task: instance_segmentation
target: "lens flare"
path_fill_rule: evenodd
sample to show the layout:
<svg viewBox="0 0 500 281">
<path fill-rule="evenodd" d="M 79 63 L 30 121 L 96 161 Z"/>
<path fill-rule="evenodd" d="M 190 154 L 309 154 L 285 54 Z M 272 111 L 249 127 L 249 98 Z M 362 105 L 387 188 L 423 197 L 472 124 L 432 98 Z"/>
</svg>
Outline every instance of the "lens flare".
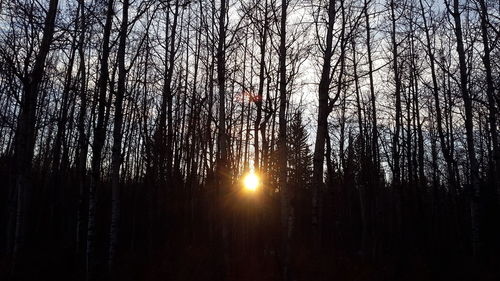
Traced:
<svg viewBox="0 0 500 281">
<path fill-rule="evenodd" d="M 250 172 L 244 177 L 243 182 L 245 188 L 250 191 L 254 191 L 258 188 L 260 184 L 260 180 L 258 176 L 253 172 Z"/>
</svg>

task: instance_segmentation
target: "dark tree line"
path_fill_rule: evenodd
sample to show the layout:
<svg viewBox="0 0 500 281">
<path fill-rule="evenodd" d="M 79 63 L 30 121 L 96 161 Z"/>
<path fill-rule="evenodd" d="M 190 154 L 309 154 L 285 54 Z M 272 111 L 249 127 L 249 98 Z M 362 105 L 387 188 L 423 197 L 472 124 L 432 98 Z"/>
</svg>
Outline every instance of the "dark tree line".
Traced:
<svg viewBox="0 0 500 281">
<path fill-rule="evenodd" d="M 345 278 L 366 280 L 477 279 L 498 276 L 500 221 L 500 152 L 498 119 L 500 102 L 500 3 L 483 0 L 337 0 L 153 1 L 147 0 L 45 1 L 13 0 L 0 2 L 0 178 L 0 278 L 9 280 L 58 279 L 93 280 L 110 279 L 239 280 L 243 279 L 300 280 Z M 242 188 L 242 177 L 253 170 L 263 181 L 258 191 L 250 194 Z"/>
</svg>

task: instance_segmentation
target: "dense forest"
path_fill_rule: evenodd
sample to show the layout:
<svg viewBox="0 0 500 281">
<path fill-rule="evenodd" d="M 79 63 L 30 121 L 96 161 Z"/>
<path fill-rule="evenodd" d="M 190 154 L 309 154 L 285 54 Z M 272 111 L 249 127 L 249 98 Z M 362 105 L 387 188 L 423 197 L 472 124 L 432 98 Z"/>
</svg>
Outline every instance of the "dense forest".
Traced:
<svg viewBox="0 0 500 281">
<path fill-rule="evenodd" d="M 500 1 L 489 0 L 58 0 L 0 0 L 0 280 L 477 280 L 500 280 L 500 160 L 499 127 L 500 89 Z"/>
</svg>

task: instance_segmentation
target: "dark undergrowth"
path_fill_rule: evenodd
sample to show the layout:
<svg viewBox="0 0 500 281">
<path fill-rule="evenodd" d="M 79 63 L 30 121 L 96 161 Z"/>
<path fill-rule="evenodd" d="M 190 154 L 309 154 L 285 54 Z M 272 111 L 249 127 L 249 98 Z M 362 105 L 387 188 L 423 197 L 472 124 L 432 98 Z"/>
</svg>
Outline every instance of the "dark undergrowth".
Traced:
<svg viewBox="0 0 500 281">
<path fill-rule="evenodd" d="M 107 273 L 104 260 L 99 261 L 99 280 L 146 280 L 150 281 L 171 280 L 200 281 L 207 280 L 234 280 L 243 281 L 257 280 L 261 281 L 272 280 L 281 280 L 281 258 L 277 247 L 261 241 L 244 241 L 240 239 L 232 239 L 227 246 L 227 254 L 223 255 L 222 248 L 206 239 L 201 238 L 194 241 L 188 241 L 180 236 L 156 248 L 154 253 L 149 254 L 142 250 L 122 252 L 116 266 L 113 277 Z M 306 243 L 294 243 L 292 246 L 291 271 L 292 280 L 305 280 L 387 281 L 460 280 L 499 280 L 500 275 L 498 261 L 491 260 L 479 265 L 471 257 L 441 253 L 434 256 L 414 253 L 402 255 L 381 254 L 375 258 L 357 253 L 351 253 L 333 249 L 316 252 Z M 30 255 L 25 258 L 22 268 L 17 276 L 7 276 L 8 262 L 5 257 L 1 260 L 2 280 L 85 280 L 85 273 L 84 269 L 71 251 L 62 249 L 41 247 L 30 251 Z"/>
</svg>

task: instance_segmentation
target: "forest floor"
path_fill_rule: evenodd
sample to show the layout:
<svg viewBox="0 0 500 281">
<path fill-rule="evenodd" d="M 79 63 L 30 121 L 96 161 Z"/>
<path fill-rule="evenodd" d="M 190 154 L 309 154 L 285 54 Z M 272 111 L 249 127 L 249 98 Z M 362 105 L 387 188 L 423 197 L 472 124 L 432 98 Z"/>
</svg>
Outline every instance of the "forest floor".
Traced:
<svg viewBox="0 0 500 281">
<path fill-rule="evenodd" d="M 219 280 L 238 281 L 268 281 L 281 279 L 281 264 L 277 252 L 264 246 L 248 248 L 233 243 L 229 246 L 231 250 L 226 257 L 227 263 L 223 262 L 224 258 L 219 249 L 205 243 L 187 245 L 178 243 L 158 251 L 158 255 L 152 259 L 143 259 L 140 254 L 132 253 L 125 255 L 121 260 L 115 280 L 132 281 L 158 281 L 162 280 L 197 281 Z M 307 245 L 297 246 L 293 248 L 292 265 L 292 280 L 301 281 L 318 280 L 373 281 L 423 281 L 427 280 L 452 281 L 474 281 L 478 280 L 491 281 L 499 280 L 500 272 L 498 267 L 485 267 L 475 266 L 471 260 L 459 257 L 439 258 L 427 258 L 422 256 L 400 257 L 382 257 L 375 260 L 369 260 L 358 255 L 352 255 L 337 253 L 314 254 Z M 83 271 L 75 266 L 70 257 L 64 258 L 55 251 L 38 251 L 30 257 L 30 266 L 23 271 L 22 277 L 16 280 L 85 280 Z M 110 278 L 104 277 L 98 280 L 113 280 Z M 7 260 L 1 260 L 1 264 L 5 265 Z M 7 269 L 3 266 L 2 271 Z"/>
<path fill-rule="evenodd" d="M 152 255 L 147 254 L 144 248 L 137 244 L 134 251 L 121 252 L 116 267 L 116 278 L 110 278 L 104 274 L 97 280 L 144 281 L 261 281 L 281 280 L 281 268 L 279 228 L 275 228 L 277 217 L 268 217 L 267 224 L 245 225 L 236 225 L 245 220 L 236 220 L 235 230 L 227 241 L 225 256 L 220 241 L 216 244 L 217 235 L 198 231 L 189 232 L 185 227 L 173 227 L 163 245 L 158 245 Z M 392 253 L 379 253 L 377 258 L 369 258 L 353 251 L 339 250 L 339 246 L 350 247 L 346 245 L 325 245 L 319 253 L 312 250 L 311 239 L 298 230 L 291 244 L 290 270 L 293 281 L 321 281 L 325 280 L 348 281 L 494 281 L 500 280 L 500 260 L 490 261 L 488 266 L 476 264 L 473 259 L 460 254 L 445 252 L 430 254 L 418 254 L 413 251 L 400 251 L 396 254 Z M 71 247 L 53 247 L 54 243 L 39 243 L 39 247 L 31 247 L 21 274 L 15 281 L 34 280 L 68 280 L 81 281 L 85 280 L 84 260 L 77 260 Z M 104 241 L 98 245 L 100 272 L 106 272 L 105 252 L 106 246 Z M 5 280 L 8 261 L 0 252 L 0 281 Z"/>
<path fill-rule="evenodd" d="M 355 255 L 329 253 L 315 254 L 305 245 L 296 248 L 292 258 L 292 280 L 301 281 L 318 280 L 373 281 L 423 281 L 427 280 L 452 281 L 474 281 L 478 280 L 491 281 L 500 281 L 500 268 L 476 266 L 470 259 L 459 257 L 449 257 L 445 260 L 438 258 L 427 258 L 422 256 L 398 257 L 387 257 L 371 260 Z M 249 281 L 268 281 L 281 279 L 281 267 L 280 260 L 275 251 L 259 247 L 254 247 L 250 250 L 243 250 L 237 246 L 231 249 L 226 266 L 221 265 L 222 259 L 218 254 L 221 249 L 215 249 L 206 245 L 191 245 L 186 247 L 179 247 L 169 255 L 143 268 L 144 271 L 138 271 L 136 276 L 126 274 L 117 280 L 146 280 L 150 281 L 171 280 L 197 281 L 212 280 Z"/>
</svg>

